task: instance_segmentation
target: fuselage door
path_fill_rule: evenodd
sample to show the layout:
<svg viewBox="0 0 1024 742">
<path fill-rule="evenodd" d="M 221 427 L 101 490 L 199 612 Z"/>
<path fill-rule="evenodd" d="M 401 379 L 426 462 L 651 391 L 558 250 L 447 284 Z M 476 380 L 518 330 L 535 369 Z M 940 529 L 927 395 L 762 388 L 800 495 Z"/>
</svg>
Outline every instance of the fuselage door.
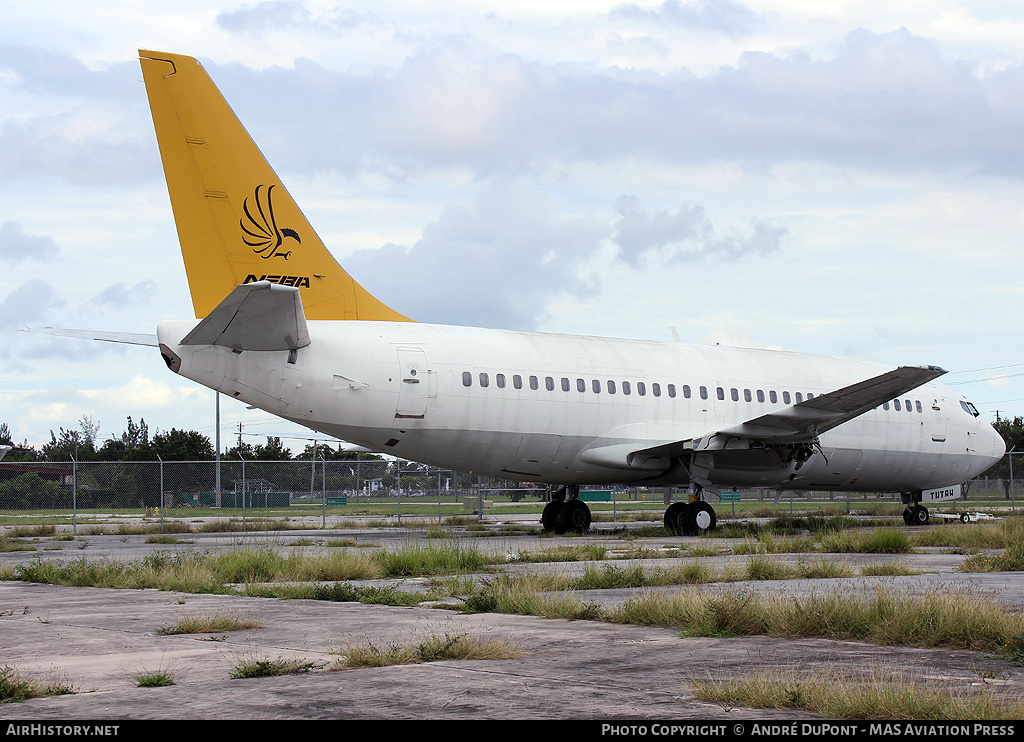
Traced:
<svg viewBox="0 0 1024 742">
<path fill-rule="evenodd" d="M 944 397 L 935 397 L 931 406 L 931 439 L 935 442 L 945 442 L 947 434 L 948 420 L 948 413 L 946 401 Z"/>
<path fill-rule="evenodd" d="M 398 349 L 398 353 L 400 368 L 399 389 L 399 397 L 395 418 L 407 418 L 422 419 L 425 415 L 427 400 L 431 394 L 430 375 L 428 369 L 425 353 L 422 349 L 404 347 Z"/>
</svg>

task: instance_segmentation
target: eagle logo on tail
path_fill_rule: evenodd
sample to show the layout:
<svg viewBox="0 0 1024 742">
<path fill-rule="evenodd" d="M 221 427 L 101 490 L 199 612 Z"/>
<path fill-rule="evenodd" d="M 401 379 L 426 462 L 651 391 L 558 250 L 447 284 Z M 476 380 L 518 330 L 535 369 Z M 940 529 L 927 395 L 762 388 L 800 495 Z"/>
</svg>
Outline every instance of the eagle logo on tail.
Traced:
<svg viewBox="0 0 1024 742">
<path fill-rule="evenodd" d="M 272 193 L 276 186 L 258 185 L 255 190 L 254 195 L 245 199 L 243 203 L 244 218 L 239 220 L 243 235 L 242 240 L 264 259 L 282 257 L 287 261 L 292 251 L 280 251 L 285 238 L 291 238 L 301 245 L 301 238 L 292 228 L 278 228 L 273 210 Z M 250 209 L 250 199 L 255 203 Z"/>
</svg>

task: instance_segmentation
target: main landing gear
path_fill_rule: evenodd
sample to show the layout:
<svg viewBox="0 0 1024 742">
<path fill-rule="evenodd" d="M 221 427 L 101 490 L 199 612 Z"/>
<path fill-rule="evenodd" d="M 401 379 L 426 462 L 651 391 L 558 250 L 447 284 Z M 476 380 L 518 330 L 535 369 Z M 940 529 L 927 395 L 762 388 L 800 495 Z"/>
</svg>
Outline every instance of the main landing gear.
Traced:
<svg viewBox="0 0 1024 742">
<path fill-rule="evenodd" d="M 591 512 L 588 505 L 579 498 L 579 487 L 574 485 L 560 486 L 551 492 L 551 499 L 542 511 L 541 522 L 544 531 L 551 531 L 557 534 L 572 533 L 585 533 L 589 530 L 592 520 Z"/>
<path fill-rule="evenodd" d="M 716 527 L 717 519 L 714 509 L 705 501 L 695 500 L 687 503 L 677 502 L 669 506 L 664 515 L 664 524 L 666 529 L 676 535 L 693 536 L 712 531 Z"/>
<path fill-rule="evenodd" d="M 544 531 L 560 534 L 569 533 L 585 533 L 589 530 L 592 520 L 591 512 L 587 504 L 579 499 L 579 487 L 574 485 L 564 485 L 550 490 L 550 498 L 541 515 L 541 523 Z M 664 515 L 664 524 L 667 529 L 677 535 L 693 536 L 713 531 L 717 523 L 717 516 L 711 505 L 699 499 L 699 491 L 688 503 L 678 502 L 669 506 Z"/>
</svg>

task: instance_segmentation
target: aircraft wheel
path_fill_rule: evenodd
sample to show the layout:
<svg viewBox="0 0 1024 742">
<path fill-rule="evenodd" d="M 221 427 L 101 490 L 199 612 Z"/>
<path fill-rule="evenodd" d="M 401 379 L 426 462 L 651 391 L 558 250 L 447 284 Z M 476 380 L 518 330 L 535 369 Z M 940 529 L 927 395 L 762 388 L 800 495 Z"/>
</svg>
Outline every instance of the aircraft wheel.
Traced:
<svg viewBox="0 0 1024 742">
<path fill-rule="evenodd" d="M 927 508 L 919 504 L 913 508 L 911 518 L 912 518 L 911 525 L 927 525 L 929 521 L 929 514 Z"/>
<path fill-rule="evenodd" d="M 670 505 L 665 512 L 664 517 L 664 525 L 667 530 L 676 535 L 682 535 L 684 530 L 683 517 L 689 506 L 687 503 L 677 502 Z"/>
<path fill-rule="evenodd" d="M 568 532 L 585 533 L 589 530 L 592 521 L 590 509 L 582 500 L 567 500 L 558 513 L 556 533 L 563 533 Z"/>
<path fill-rule="evenodd" d="M 555 500 L 546 504 L 541 516 L 541 524 L 544 531 L 557 531 L 558 523 L 558 516 L 561 510 L 564 505 L 564 501 Z"/>
<path fill-rule="evenodd" d="M 706 502 L 700 501 L 691 504 L 686 513 L 685 518 L 687 527 L 688 535 L 695 535 L 712 531 L 716 528 L 717 518 L 716 514 L 712 506 Z"/>
<path fill-rule="evenodd" d="M 965 513 L 960 516 L 960 521 L 963 523 L 970 523 L 970 519 L 969 514 Z"/>
</svg>

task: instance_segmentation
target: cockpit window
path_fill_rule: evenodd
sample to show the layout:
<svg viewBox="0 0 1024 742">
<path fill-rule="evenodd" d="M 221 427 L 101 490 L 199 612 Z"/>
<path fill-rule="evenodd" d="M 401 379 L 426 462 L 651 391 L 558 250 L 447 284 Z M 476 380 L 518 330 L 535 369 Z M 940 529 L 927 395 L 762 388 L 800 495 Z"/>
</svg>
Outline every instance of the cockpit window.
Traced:
<svg viewBox="0 0 1024 742">
<path fill-rule="evenodd" d="M 962 400 L 960 402 L 962 409 L 970 414 L 975 417 L 978 417 L 980 413 L 978 411 L 972 403 Z"/>
</svg>

